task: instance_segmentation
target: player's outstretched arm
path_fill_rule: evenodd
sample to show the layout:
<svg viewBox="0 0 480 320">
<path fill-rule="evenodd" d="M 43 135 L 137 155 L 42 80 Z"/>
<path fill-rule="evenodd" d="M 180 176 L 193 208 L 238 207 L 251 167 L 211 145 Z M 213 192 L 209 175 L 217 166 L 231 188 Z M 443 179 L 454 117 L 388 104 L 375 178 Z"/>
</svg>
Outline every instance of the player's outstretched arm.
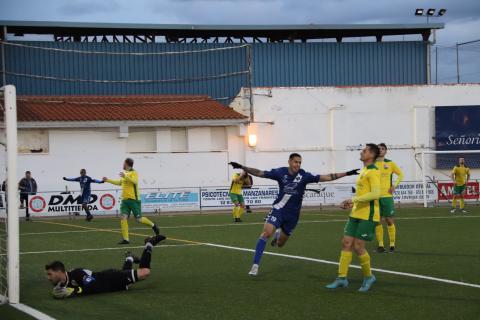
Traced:
<svg viewBox="0 0 480 320">
<path fill-rule="evenodd" d="M 105 181 L 98 179 L 92 179 L 92 182 L 95 183 L 101 184 L 105 182 Z"/>
<path fill-rule="evenodd" d="M 320 175 L 320 182 L 333 181 L 341 178 L 347 176 L 354 175 L 358 175 L 360 169 L 354 169 L 349 171 L 340 173 L 335 173 L 324 175 Z"/>
<path fill-rule="evenodd" d="M 63 177 L 63 180 L 73 182 L 78 182 L 80 181 L 80 177 L 75 178 L 71 178 Z"/>
<path fill-rule="evenodd" d="M 254 176 L 259 177 L 264 177 L 264 171 L 254 168 L 247 167 L 235 162 L 230 162 L 229 164 L 235 169 L 242 169 L 246 172 Z"/>
<path fill-rule="evenodd" d="M 104 177 L 101 179 L 105 182 L 107 182 L 111 184 L 117 185 L 121 185 L 121 180 L 115 180 L 109 179 L 106 177 Z"/>
</svg>

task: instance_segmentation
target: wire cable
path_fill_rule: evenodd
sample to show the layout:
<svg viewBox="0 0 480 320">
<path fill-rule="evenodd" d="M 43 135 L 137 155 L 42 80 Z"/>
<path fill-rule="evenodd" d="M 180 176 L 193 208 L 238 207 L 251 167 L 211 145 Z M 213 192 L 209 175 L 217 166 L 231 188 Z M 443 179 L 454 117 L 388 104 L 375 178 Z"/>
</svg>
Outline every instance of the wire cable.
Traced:
<svg viewBox="0 0 480 320">
<path fill-rule="evenodd" d="M 224 47 L 203 49 L 182 51 L 153 52 L 120 52 L 98 51 L 90 51 L 71 49 L 64 49 L 48 47 L 36 46 L 10 42 L 4 41 L 0 41 L 0 44 L 17 47 L 40 50 L 60 52 L 66 53 L 85 54 L 89 54 L 93 55 L 97 54 L 102 55 L 120 55 L 143 56 L 151 56 L 174 55 L 191 54 L 198 53 L 202 53 L 218 51 L 223 51 L 236 49 L 249 47 L 251 44 L 246 44 L 235 46 Z"/>
<path fill-rule="evenodd" d="M 237 76 L 250 73 L 247 69 L 244 71 L 240 71 L 209 76 L 189 78 L 158 79 L 152 79 L 130 80 L 114 80 L 92 79 L 66 78 L 51 76 L 36 75 L 36 74 L 21 73 L 9 71 L 4 71 L 6 74 L 23 77 L 45 80 L 49 80 L 69 82 L 79 82 L 102 83 L 114 83 L 137 84 L 160 83 L 182 82 L 203 81 L 223 78 Z"/>
</svg>

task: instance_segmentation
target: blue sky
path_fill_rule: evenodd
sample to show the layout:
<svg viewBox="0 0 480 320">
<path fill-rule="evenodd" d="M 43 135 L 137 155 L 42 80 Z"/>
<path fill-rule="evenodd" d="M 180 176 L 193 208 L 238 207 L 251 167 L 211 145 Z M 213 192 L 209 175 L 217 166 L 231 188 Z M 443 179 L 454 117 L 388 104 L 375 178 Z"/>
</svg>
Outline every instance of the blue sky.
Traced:
<svg viewBox="0 0 480 320">
<path fill-rule="evenodd" d="M 431 22 L 445 22 L 446 28 L 437 33 L 437 39 L 439 58 L 439 69 L 438 76 L 439 82 L 456 82 L 454 43 L 480 39 L 480 0 L 434 0 L 428 1 L 416 0 L 379 0 L 375 1 L 357 0 L 198 0 L 105 0 L 101 1 L 85 0 L 0 0 L 2 4 L 0 12 L 0 20 L 74 21 L 93 22 L 155 23 L 210 24 L 300 24 L 317 23 L 321 24 L 342 23 L 413 23 L 426 22 L 426 18 L 413 16 L 414 8 L 447 8 L 447 13 L 444 17 L 431 19 Z M 480 43 L 462 47 L 460 54 L 462 81 L 467 82 L 480 82 Z M 433 72 L 433 81 L 436 78 Z"/>
</svg>

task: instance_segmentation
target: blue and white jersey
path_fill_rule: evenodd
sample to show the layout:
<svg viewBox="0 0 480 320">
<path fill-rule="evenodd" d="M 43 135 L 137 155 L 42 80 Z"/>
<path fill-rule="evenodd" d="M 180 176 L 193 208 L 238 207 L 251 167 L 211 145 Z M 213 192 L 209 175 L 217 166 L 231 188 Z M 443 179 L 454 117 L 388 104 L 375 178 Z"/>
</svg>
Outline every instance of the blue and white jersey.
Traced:
<svg viewBox="0 0 480 320">
<path fill-rule="evenodd" d="M 299 215 L 302 204 L 304 194 L 307 184 L 312 183 L 318 183 L 320 179 L 320 175 L 314 175 L 301 169 L 296 173 L 298 174 L 290 175 L 287 167 L 280 167 L 282 168 L 273 169 L 269 171 L 264 171 L 264 177 L 277 181 L 279 185 L 279 193 L 277 198 L 273 204 L 273 209 L 281 210 L 289 214 Z"/>
<path fill-rule="evenodd" d="M 86 176 L 82 176 L 75 178 L 67 178 L 64 180 L 69 181 L 75 181 L 80 183 L 80 185 L 82 196 L 90 195 L 91 193 L 91 183 L 103 183 L 103 181 L 102 180 L 92 179 L 91 177 L 84 175 Z"/>
</svg>

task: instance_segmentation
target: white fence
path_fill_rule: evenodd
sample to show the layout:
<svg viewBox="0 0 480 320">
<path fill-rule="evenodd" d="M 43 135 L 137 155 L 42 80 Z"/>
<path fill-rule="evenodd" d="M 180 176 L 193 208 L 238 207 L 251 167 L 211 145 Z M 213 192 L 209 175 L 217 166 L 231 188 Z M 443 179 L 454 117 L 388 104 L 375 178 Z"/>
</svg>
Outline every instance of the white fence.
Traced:
<svg viewBox="0 0 480 320">
<path fill-rule="evenodd" d="M 232 204 L 228 195 L 230 187 L 222 186 L 220 187 L 173 188 L 145 189 L 141 190 L 142 211 L 146 213 L 176 212 L 181 211 L 201 212 L 203 210 L 224 210 L 230 208 Z M 42 192 L 29 196 L 28 203 L 30 213 L 33 217 L 66 216 L 76 214 L 82 214 L 81 195 L 79 191 L 71 191 L 67 192 Z M 346 183 L 330 183 L 322 185 L 311 185 L 311 190 L 307 190 L 304 196 L 304 206 L 316 207 L 337 205 L 342 201 L 352 197 L 355 185 Z M 88 205 L 94 215 L 119 214 L 120 189 L 93 191 L 92 196 Z M 243 190 L 246 204 L 252 207 L 270 207 L 278 193 L 278 187 L 274 185 L 262 185 Z M 418 181 L 407 181 L 401 183 L 396 190 L 394 196 L 394 201 L 399 204 L 423 203 L 423 183 Z M 446 202 L 452 197 L 453 183 L 448 181 L 436 181 L 436 183 L 427 183 L 427 199 L 429 203 L 437 203 Z M 479 202 L 479 182 L 476 180 L 469 182 L 465 196 L 468 201 Z M 1 205 L 4 209 L 5 199 L 3 193 L 0 198 Z M 3 209 L 0 214 L 5 214 Z"/>
</svg>

